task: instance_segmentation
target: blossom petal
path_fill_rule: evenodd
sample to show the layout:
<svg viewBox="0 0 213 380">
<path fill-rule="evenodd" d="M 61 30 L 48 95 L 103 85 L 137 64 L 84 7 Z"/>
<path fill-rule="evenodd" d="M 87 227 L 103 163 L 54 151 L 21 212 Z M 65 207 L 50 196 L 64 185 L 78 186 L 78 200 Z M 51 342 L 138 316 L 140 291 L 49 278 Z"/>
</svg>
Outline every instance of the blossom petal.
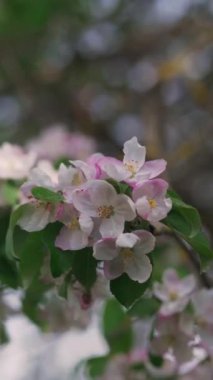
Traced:
<svg viewBox="0 0 213 380">
<path fill-rule="evenodd" d="M 128 172 L 122 162 L 114 158 L 108 157 L 103 157 L 98 163 L 98 165 L 100 168 L 102 172 L 106 174 L 105 177 L 111 178 L 116 180 L 119 181 L 125 180 L 131 176 L 131 173 Z"/>
<path fill-rule="evenodd" d="M 146 254 L 152 251 L 153 251 L 154 247 L 155 247 L 156 239 L 153 234 L 148 231 L 144 230 L 136 230 L 138 231 L 134 231 L 134 233 L 139 239 L 136 244 L 134 250 L 137 253 L 135 254 L 141 256 L 141 254 Z"/>
<path fill-rule="evenodd" d="M 134 137 L 132 138 L 126 142 L 125 142 L 123 151 L 124 153 L 124 164 L 127 163 L 134 162 L 136 165 L 138 169 L 142 167 L 144 165 L 146 153 L 146 148 L 138 143 L 138 141 L 136 137 Z"/>
<path fill-rule="evenodd" d="M 152 270 L 152 266 L 150 261 L 147 256 L 146 256 L 142 254 L 141 256 L 133 257 L 133 259 L 127 260 L 125 267 L 125 271 L 129 276 L 129 277 L 135 281 L 137 281 L 140 283 L 146 282 L 149 278 L 151 274 Z"/>
<path fill-rule="evenodd" d="M 73 231 L 65 226 L 60 230 L 59 234 L 56 239 L 55 243 L 56 247 L 58 247 L 63 250 L 79 250 L 86 247 L 88 243 L 88 235 L 79 229 L 77 230 L 73 230 Z"/>
<path fill-rule="evenodd" d="M 117 194 L 117 198 L 115 206 L 115 211 L 118 215 L 122 215 L 126 221 L 130 221 L 134 219 L 136 217 L 135 206 L 132 200 L 127 195 L 123 194 L 119 194 L 118 196 Z"/>
<path fill-rule="evenodd" d="M 124 233 L 119 235 L 116 241 L 116 246 L 121 247 L 125 247 L 130 248 L 134 247 L 136 243 L 139 239 L 139 237 L 133 233 Z"/>
<path fill-rule="evenodd" d="M 119 249 L 116 248 L 115 244 L 115 240 L 110 238 L 106 238 L 108 239 L 103 239 L 98 241 L 94 246 L 93 256 L 97 259 L 100 260 L 111 260 L 117 257 L 118 255 Z"/>
<path fill-rule="evenodd" d="M 100 227 L 100 232 L 103 238 L 111 237 L 112 238 L 116 238 L 123 232 L 124 228 L 124 217 L 121 215 L 116 215 L 116 214 L 112 216 L 113 217 L 103 219 L 101 222 Z"/>
<path fill-rule="evenodd" d="M 82 231 L 88 235 L 90 235 L 92 231 L 93 227 L 94 224 L 92 220 L 88 215 L 84 214 L 80 214 L 79 219 L 79 223 Z"/>
<path fill-rule="evenodd" d="M 122 260 L 118 255 L 118 257 L 112 260 L 106 261 L 104 263 L 104 273 L 107 279 L 111 280 L 116 278 L 120 276 L 124 271 L 124 265 Z"/>
<path fill-rule="evenodd" d="M 29 232 L 38 231 L 39 231 L 45 228 L 48 223 L 50 223 L 51 219 L 51 212 L 46 207 L 42 206 L 36 207 L 31 204 L 29 204 L 24 213 L 24 214 L 19 220 L 17 224 L 23 229 Z"/>
<path fill-rule="evenodd" d="M 111 185 L 107 182 L 103 180 L 91 180 L 88 189 L 91 201 L 97 207 L 105 205 L 114 205 L 115 202 L 117 198 L 117 194 L 113 186 Z"/>
<path fill-rule="evenodd" d="M 72 194 L 72 201 L 75 208 L 82 213 L 84 213 L 90 216 L 95 217 L 97 216 L 97 209 L 93 204 L 91 201 L 89 193 L 87 188 L 83 188 L 85 189 L 81 189 L 75 190 Z"/>
<path fill-rule="evenodd" d="M 158 159 L 156 160 L 146 161 L 142 168 L 138 174 L 138 180 L 140 175 L 141 178 L 139 179 L 152 179 L 156 177 L 160 174 L 165 171 L 167 164 L 167 162 L 163 159 Z"/>
<path fill-rule="evenodd" d="M 149 197 L 147 198 L 155 199 L 160 197 L 162 198 L 165 196 L 168 189 L 168 183 L 165 181 L 161 179 L 152 179 L 154 180 L 149 180 L 144 182 L 140 185 L 136 186 L 133 191 L 133 198 L 135 201 L 140 198 L 144 196 Z"/>
</svg>

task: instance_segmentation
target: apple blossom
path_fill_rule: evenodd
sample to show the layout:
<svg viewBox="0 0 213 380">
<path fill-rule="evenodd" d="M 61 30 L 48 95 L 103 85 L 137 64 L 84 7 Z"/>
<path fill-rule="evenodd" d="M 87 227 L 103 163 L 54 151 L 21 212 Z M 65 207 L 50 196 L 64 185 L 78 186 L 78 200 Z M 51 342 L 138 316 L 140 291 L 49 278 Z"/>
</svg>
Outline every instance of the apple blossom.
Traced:
<svg viewBox="0 0 213 380">
<path fill-rule="evenodd" d="M 84 160 L 95 151 L 96 144 L 94 139 L 79 133 L 70 132 L 66 127 L 66 126 L 58 124 L 48 128 L 43 131 L 38 138 L 35 138 L 28 142 L 27 146 L 26 146 L 29 151 L 36 153 L 37 156 L 42 159 L 56 160 L 65 157 L 75 159 Z"/>
<path fill-rule="evenodd" d="M 88 245 L 88 238 L 93 228 L 93 222 L 91 218 L 84 214 L 80 214 L 72 205 L 65 205 L 62 215 L 59 219 L 64 225 L 61 230 L 55 241 L 55 245 L 63 250 L 78 250 L 84 248 Z"/>
<path fill-rule="evenodd" d="M 179 365 L 189 361 L 193 358 L 193 349 L 190 343 L 192 342 L 193 336 L 189 334 L 182 330 L 179 319 L 176 315 L 172 316 L 158 316 L 157 319 L 155 328 L 153 338 L 150 343 L 150 349 L 152 354 L 157 355 L 163 356 L 171 350 L 175 360 Z"/>
<path fill-rule="evenodd" d="M 139 185 L 134 188 L 132 196 L 135 203 L 136 209 L 139 216 L 151 223 L 155 223 L 165 218 L 172 207 L 172 203 L 171 199 L 166 197 L 166 193 L 168 189 L 168 183 L 161 179 L 155 179 L 146 181 Z"/>
<path fill-rule="evenodd" d="M 144 180 L 151 179 L 156 177 L 164 171 L 166 167 L 166 160 L 157 160 L 149 161 L 145 162 L 146 151 L 145 147 L 140 145 L 136 137 L 133 137 L 124 144 L 124 150 L 123 148 L 124 156 L 123 161 L 120 161 L 114 158 L 108 157 L 104 157 L 99 161 L 99 165 L 102 171 L 110 178 L 112 178 L 118 181 L 125 181 L 131 185 L 134 185 Z"/>
<path fill-rule="evenodd" d="M 196 328 L 199 335 L 200 335 L 203 342 L 206 347 L 213 357 L 213 289 L 202 289 L 194 293 L 192 297 L 192 301 L 195 313 L 195 318 Z"/>
<path fill-rule="evenodd" d="M 19 180 L 27 177 L 31 168 L 32 168 L 35 163 L 36 159 L 36 155 L 33 153 L 26 153 L 21 147 L 7 143 L 4 143 L 0 148 L 0 179 L 6 180 L 9 179 Z"/>
<path fill-rule="evenodd" d="M 117 239 L 110 239 L 110 238 L 99 240 L 94 246 L 94 256 L 96 259 L 104 261 L 104 273 L 108 279 L 113 279 L 119 277 L 123 272 L 127 273 L 130 278 L 141 283 L 147 281 L 151 274 L 152 266 L 150 261 L 146 254 L 152 251 L 155 245 L 155 238 L 150 232 L 143 230 L 139 231 L 134 231 L 134 233 L 124 233 L 119 235 Z"/>
<path fill-rule="evenodd" d="M 72 195 L 74 207 L 79 211 L 87 215 L 100 221 L 100 225 L 99 229 L 102 237 L 116 237 L 123 232 L 125 221 L 130 221 L 134 219 L 136 215 L 133 201 L 129 197 L 124 194 L 117 194 L 113 186 L 103 180 L 92 180 L 87 182 L 87 184 L 82 189 L 74 191 Z"/>
<path fill-rule="evenodd" d="M 196 282 L 193 275 L 189 275 L 181 279 L 178 275 L 176 271 L 172 269 L 169 269 L 164 272 L 163 279 L 163 284 L 157 283 L 154 284 L 154 294 L 158 299 L 162 301 L 162 304 L 160 309 L 160 313 L 165 316 L 168 316 L 183 311 L 190 299 L 190 297 L 196 286 Z"/>
</svg>

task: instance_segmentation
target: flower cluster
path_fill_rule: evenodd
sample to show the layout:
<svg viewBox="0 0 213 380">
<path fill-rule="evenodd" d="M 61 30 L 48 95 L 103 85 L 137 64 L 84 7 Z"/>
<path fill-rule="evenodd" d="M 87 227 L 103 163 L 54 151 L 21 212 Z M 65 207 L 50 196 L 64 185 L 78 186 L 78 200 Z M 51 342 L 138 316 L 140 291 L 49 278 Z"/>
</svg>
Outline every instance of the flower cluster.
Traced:
<svg viewBox="0 0 213 380">
<path fill-rule="evenodd" d="M 18 223 L 21 228 L 29 232 L 42 230 L 50 223 L 57 221 L 61 223 L 62 227 L 55 241 L 56 246 L 63 250 L 80 250 L 86 247 L 93 247 L 93 254 L 96 259 L 103 262 L 105 276 L 110 279 L 118 277 L 125 272 L 132 279 L 141 283 L 145 282 L 150 276 L 152 270 L 152 266 L 147 254 L 153 250 L 155 245 L 155 238 L 149 230 L 149 226 L 158 222 L 165 218 L 172 207 L 172 202 L 167 196 L 168 183 L 164 179 L 156 178 L 167 168 L 164 160 L 145 161 L 146 149 L 138 143 L 137 138 L 135 136 L 124 144 L 124 156 L 123 161 L 100 154 L 94 154 L 84 161 L 79 160 L 71 161 L 69 166 L 61 164 L 57 172 L 50 168 L 38 166 L 31 170 L 28 179 L 22 186 L 22 203 L 26 203 L 26 208 Z M 40 189 L 45 194 L 48 190 L 53 196 L 54 201 L 41 196 L 37 196 L 36 189 Z"/>
</svg>

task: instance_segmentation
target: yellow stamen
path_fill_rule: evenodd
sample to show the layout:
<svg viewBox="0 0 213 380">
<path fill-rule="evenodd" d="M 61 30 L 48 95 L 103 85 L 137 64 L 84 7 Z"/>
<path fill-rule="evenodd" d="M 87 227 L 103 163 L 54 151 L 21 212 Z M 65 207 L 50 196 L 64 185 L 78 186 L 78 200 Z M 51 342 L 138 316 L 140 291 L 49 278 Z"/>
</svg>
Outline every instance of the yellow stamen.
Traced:
<svg viewBox="0 0 213 380">
<path fill-rule="evenodd" d="M 132 259 L 134 254 L 134 253 L 131 249 L 127 248 L 122 248 L 120 253 L 124 261 L 128 261 Z"/>
<path fill-rule="evenodd" d="M 106 205 L 98 207 L 98 211 L 99 217 L 108 219 L 109 218 L 113 215 L 114 211 L 113 207 L 111 206 L 107 206 Z"/>
<path fill-rule="evenodd" d="M 170 301 L 175 301 L 179 298 L 177 293 L 174 291 L 172 292 L 170 292 L 169 297 Z"/>
<path fill-rule="evenodd" d="M 149 199 L 148 201 L 151 208 L 156 208 L 157 207 L 157 203 L 155 199 Z"/>
<path fill-rule="evenodd" d="M 74 174 L 72 181 L 72 185 L 77 186 L 78 186 L 84 183 L 84 179 L 81 173 L 79 172 L 78 172 Z"/>
<path fill-rule="evenodd" d="M 135 161 L 131 161 L 127 162 L 124 164 L 126 168 L 132 175 L 133 177 L 137 172 L 138 171 L 137 162 Z"/>
<path fill-rule="evenodd" d="M 72 230 L 76 230 L 80 229 L 79 219 L 77 217 L 73 217 L 68 225 L 68 228 Z"/>
</svg>

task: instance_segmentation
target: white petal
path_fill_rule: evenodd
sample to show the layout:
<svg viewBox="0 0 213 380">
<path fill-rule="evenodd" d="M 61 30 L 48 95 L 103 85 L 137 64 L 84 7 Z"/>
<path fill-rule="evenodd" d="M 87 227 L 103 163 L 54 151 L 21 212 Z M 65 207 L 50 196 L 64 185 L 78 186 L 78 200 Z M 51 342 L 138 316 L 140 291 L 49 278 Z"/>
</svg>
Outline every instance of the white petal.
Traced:
<svg viewBox="0 0 213 380">
<path fill-rule="evenodd" d="M 129 276 L 129 277 L 135 281 L 137 281 L 140 283 L 146 282 L 149 278 L 151 274 L 152 270 L 152 266 L 150 261 L 147 256 L 146 256 L 142 254 L 140 257 L 133 257 L 133 259 L 127 261 L 125 267 L 125 271 Z"/>
<path fill-rule="evenodd" d="M 24 214 L 19 220 L 17 224 L 23 229 L 29 232 L 38 231 L 39 231 L 45 228 L 48 223 L 50 223 L 50 218 L 51 214 L 50 211 L 43 206 L 36 207 L 32 205 L 29 205 L 25 211 Z"/>
<path fill-rule="evenodd" d="M 100 232 L 103 238 L 109 238 L 107 237 L 116 238 L 123 232 L 124 228 L 124 220 L 123 216 L 117 215 L 116 214 L 109 218 L 107 218 L 102 220 L 100 226 Z"/>
<path fill-rule="evenodd" d="M 137 230 L 139 231 L 134 231 L 135 235 L 137 235 L 138 236 L 140 240 L 136 243 L 134 250 L 136 254 L 137 255 L 146 254 L 154 250 L 156 239 L 153 235 L 153 234 L 148 231 L 144 230 Z"/>
<path fill-rule="evenodd" d="M 100 207 L 98 206 L 109 205 L 114 205 L 115 202 L 117 198 L 117 194 L 113 186 L 111 185 L 107 182 L 103 180 L 93 180 L 91 181 L 88 189 L 91 201 L 95 206 Z"/>
<path fill-rule="evenodd" d="M 108 239 L 103 239 L 98 241 L 94 246 L 93 256 L 97 259 L 100 260 L 111 260 L 117 257 L 119 252 L 119 249 L 116 248 L 114 239 Z"/>
<path fill-rule="evenodd" d="M 116 241 L 116 246 L 121 247 L 126 247 L 130 248 L 134 247 L 134 246 L 139 239 L 140 238 L 133 233 L 124 233 L 119 235 Z"/>
<path fill-rule="evenodd" d="M 84 214 L 80 214 L 79 221 L 80 226 L 82 231 L 88 235 L 90 235 L 92 231 L 93 227 L 94 224 L 92 220 L 88 215 Z"/>
<path fill-rule="evenodd" d="M 73 204 L 76 209 L 82 213 L 86 214 L 93 217 L 97 216 L 97 209 L 93 204 L 91 201 L 89 193 L 87 188 L 84 189 L 78 190 L 77 190 L 72 193 L 72 198 Z"/>
<path fill-rule="evenodd" d="M 122 259 L 119 257 L 118 257 L 114 259 L 109 261 L 105 261 L 104 264 L 104 273 L 107 279 L 111 280 L 116 278 L 120 276 L 124 271 L 124 267 Z"/>
<path fill-rule="evenodd" d="M 123 194 L 119 194 L 118 196 L 117 194 L 117 198 L 115 206 L 115 213 L 123 216 L 126 221 L 130 221 L 134 219 L 136 217 L 135 206 L 133 202 L 127 195 Z"/>
<path fill-rule="evenodd" d="M 75 230 L 73 231 L 64 226 L 60 231 L 60 232 L 56 239 L 55 244 L 55 245 L 63 250 L 78 250 L 86 247 L 88 243 L 88 235 L 83 232 L 80 230 Z"/>
<path fill-rule="evenodd" d="M 98 163 L 99 166 L 103 172 L 107 174 L 108 177 L 116 180 L 119 181 L 125 180 L 131 176 L 131 173 L 128 172 L 122 162 L 116 159 L 109 157 L 103 157 Z"/>
<path fill-rule="evenodd" d="M 138 143 L 138 141 L 136 137 L 133 137 L 124 144 L 124 150 L 123 148 L 124 156 L 124 163 L 128 163 L 132 162 L 136 163 L 136 165 L 138 169 L 142 167 L 144 165 L 146 153 L 146 148 Z"/>
</svg>

